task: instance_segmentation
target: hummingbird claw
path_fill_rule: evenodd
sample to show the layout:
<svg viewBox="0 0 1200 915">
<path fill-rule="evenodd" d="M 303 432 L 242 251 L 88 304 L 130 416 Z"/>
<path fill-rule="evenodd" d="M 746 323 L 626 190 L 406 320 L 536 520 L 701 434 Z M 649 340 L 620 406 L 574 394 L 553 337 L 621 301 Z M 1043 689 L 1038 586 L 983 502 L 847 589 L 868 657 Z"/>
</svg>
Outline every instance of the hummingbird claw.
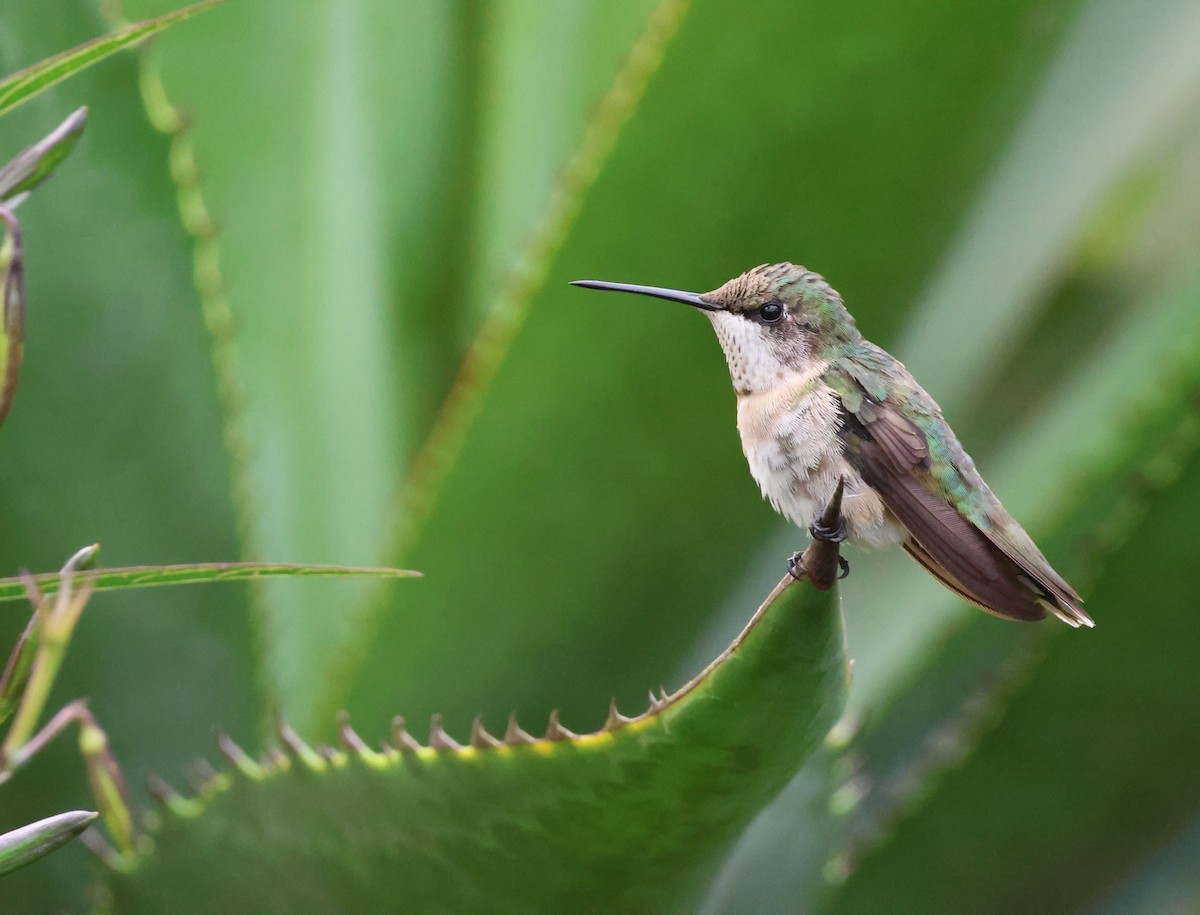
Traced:
<svg viewBox="0 0 1200 915">
<path fill-rule="evenodd" d="M 847 539 L 847 531 L 841 513 L 841 505 L 846 481 L 841 478 L 821 518 L 814 520 L 808 527 L 813 540 L 803 553 L 794 553 L 788 561 L 788 571 L 795 580 L 806 579 L 820 590 L 827 590 L 838 580 L 846 578 L 849 572 L 849 563 L 840 554 L 839 544 Z"/>
<path fill-rule="evenodd" d="M 789 574 L 797 581 L 802 580 L 806 578 L 802 552 L 796 552 L 787 560 L 787 566 Z M 848 577 L 850 570 L 850 564 L 845 558 L 839 555 L 837 561 L 840 572 L 837 577 L 837 580 L 843 580 Z"/>
<path fill-rule="evenodd" d="M 839 518 L 838 524 L 834 527 L 827 527 L 819 520 L 813 521 L 809 526 L 809 531 L 814 540 L 836 543 L 841 543 L 847 539 L 847 531 L 844 522 Z"/>
</svg>

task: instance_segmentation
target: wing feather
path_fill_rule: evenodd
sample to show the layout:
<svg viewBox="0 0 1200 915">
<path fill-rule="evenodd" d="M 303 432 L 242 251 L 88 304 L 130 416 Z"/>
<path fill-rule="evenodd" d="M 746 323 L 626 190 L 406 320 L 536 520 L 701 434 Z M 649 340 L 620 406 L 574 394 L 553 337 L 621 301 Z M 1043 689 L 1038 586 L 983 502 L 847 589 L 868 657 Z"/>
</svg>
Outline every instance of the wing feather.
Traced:
<svg viewBox="0 0 1200 915">
<path fill-rule="evenodd" d="M 1024 583 L 1017 567 L 975 526 L 943 499 L 931 492 L 923 482 L 908 472 L 896 472 L 885 452 L 876 442 L 865 438 L 849 451 L 848 457 L 867 483 L 877 491 L 884 503 L 904 526 L 921 550 L 908 550 L 937 578 L 972 603 L 996 615 L 1018 620 L 1032 621 L 1042 619 L 1046 613 L 1035 593 Z"/>
<path fill-rule="evenodd" d="M 979 525 L 944 498 L 932 482 L 929 442 L 920 425 L 889 401 L 871 397 L 855 378 L 836 376 L 832 385 L 842 398 L 843 419 L 842 436 L 847 458 L 912 536 L 906 548 L 929 572 L 966 600 L 995 615 L 1022 620 L 1040 620 L 1048 610 L 1072 626 L 1095 625 L 1082 608 L 1079 595 L 1052 568 L 1029 537 L 1005 512 L 965 458 L 975 486 L 981 488 L 1007 523 Z M 918 388 L 917 413 L 940 417 L 936 405 Z"/>
</svg>

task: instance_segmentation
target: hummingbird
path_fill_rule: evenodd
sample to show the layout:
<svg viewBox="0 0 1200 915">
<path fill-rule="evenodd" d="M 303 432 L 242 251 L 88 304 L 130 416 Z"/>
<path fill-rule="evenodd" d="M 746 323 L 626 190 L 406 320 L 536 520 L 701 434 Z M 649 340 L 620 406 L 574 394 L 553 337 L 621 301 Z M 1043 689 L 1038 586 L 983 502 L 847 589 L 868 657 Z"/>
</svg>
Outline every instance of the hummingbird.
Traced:
<svg viewBox="0 0 1200 915">
<path fill-rule="evenodd" d="M 844 539 L 871 547 L 898 544 L 942 584 L 978 608 L 1001 618 L 1036 622 L 1049 612 L 1072 627 L 1095 626 L 1074 589 L 1059 575 L 981 477 L 937 405 L 900 361 L 863 337 L 840 296 L 820 274 L 787 262 L 756 267 L 707 294 L 661 287 L 587 280 L 573 281 L 575 286 L 632 293 L 685 303 L 703 312 L 712 324 L 725 355 L 737 400 L 737 426 L 751 474 L 774 510 L 819 539 Z M 841 486 L 843 530 L 824 530 L 817 517 Z"/>
</svg>

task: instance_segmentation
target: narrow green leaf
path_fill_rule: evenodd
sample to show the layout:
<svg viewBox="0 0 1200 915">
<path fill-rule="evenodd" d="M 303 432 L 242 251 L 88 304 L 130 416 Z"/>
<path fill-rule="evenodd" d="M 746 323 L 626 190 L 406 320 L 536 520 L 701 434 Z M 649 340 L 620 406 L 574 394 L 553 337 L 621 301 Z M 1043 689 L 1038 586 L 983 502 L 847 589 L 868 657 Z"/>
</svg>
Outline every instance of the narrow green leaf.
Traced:
<svg viewBox="0 0 1200 915">
<path fill-rule="evenodd" d="M 81 810 L 59 814 L 0 835 L 0 875 L 6 874 L 43 857 L 82 833 L 99 814 L 95 812 Z"/>
<path fill-rule="evenodd" d="M 86 125 L 88 108 L 82 107 L 75 111 L 53 131 L 41 140 L 25 149 L 0 168 L 0 203 L 13 208 L 20 202 L 16 198 L 28 192 L 46 179 L 75 146 Z"/>
<path fill-rule="evenodd" d="M 7 417 L 16 390 L 23 353 L 26 312 L 23 239 L 20 226 L 12 211 L 34 187 L 47 178 L 74 147 L 86 124 L 87 108 L 80 108 L 43 139 L 27 148 L 0 168 L 0 218 L 4 223 L 5 240 L 0 249 L 0 424 Z"/>
<path fill-rule="evenodd" d="M 4 233 L 0 249 L 0 424 L 6 418 L 11 407 L 19 379 L 24 344 L 26 303 L 25 296 L 23 238 L 19 222 L 10 210 L 0 204 L 0 232 Z"/>
<path fill-rule="evenodd" d="M 103 569 L 93 573 L 78 573 L 75 578 L 94 580 L 96 591 L 101 591 L 196 583 L 258 580 L 277 577 L 303 577 L 348 578 L 352 577 L 403 578 L 420 577 L 421 573 L 407 570 L 311 564 L 232 562 L 131 567 Z M 23 580 L 15 577 L 0 579 L 0 602 L 23 599 L 26 594 Z M 59 573 L 44 573 L 33 577 L 43 593 L 53 593 L 59 588 Z"/>
<path fill-rule="evenodd" d="M 837 591 L 822 591 L 786 576 L 727 651 L 675 695 L 651 700 L 650 711 L 631 720 L 614 713 L 596 734 L 570 735 L 552 718 L 545 738 L 529 738 L 510 726 L 509 737 L 500 741 L 475 728 L 469 746 L 453 744 L 435 720 L 429 746 L 419 746 L 405 730 L 395 733 L 396 749 L 375 753 L 344 723 L 341 751 L 318 752 L 281 725 L 284 753 L 260 765 L 227 742 L 223 748 L 236 770 L 218 775 L 191 801 L 162 789 L 166 810 L 151 854 L 131 872 L 108 874 L 118 912 L 181 910 L 216 899 L 240 911 L 383 911 L 397 906 L 417 911 L 560 912 L 683 912 L 710 876 L 714 861 L 756 812 L 784 785 L 823 738 L 842 707 L 848 683 Z"/>
<path fill-rule="evenodd" d="M 108 567 L 181 563 L 207 559 L 321 560 L 351 565 L 390 565 L 367 553 L 324 558 L 280 551 L 240 556 L 227 500 L 228 471 L 212 368 L 175 195 L 166 168 L 167 142 L 147 125 L 138 95 L 138 53 L 120 53 L 42 94 L 0 120 L 1 160 L 51 130 L 71 109 L 87 103 L 91 116 L 80 146 L 18 210 L 26 242 L 26 292 L 32 314 L 17 402 L 0 432 L 0 576 L 59 568 L 65 546 L 103 538 Z M 220 721 L 238 739 L 249 739 L 261 712 L 252 663 L 255 634 L 247 610 L 247 585 L 97 594 L 84 616 L 55 687 L 62 699 L 87 696 L 117 751 L 134 801 L 142 794 L 145 774 L 194 757 L 210 744 L 208 722 Z M 96 4 L 65 0 L 0 4 L 0 76 L 96 36 Z M 12 828 L 56 811 L 92 806 L 80 762 L 67 742 L 23 771 L 18 782 L 0 791 L 0 824 Z M 78 843 L 4 878 L 3 899 L 21 899 L 31 910 L 85 911 L 86 852 Z M 0 605 L 0 658 L 12 647 L 28 615 L 20 605 Z M 234 3 L 150 39 L 153 43 L 220 24 Z M 152 430 L 136 417 L 157 416 Z"/>
<path fill-rule="evenodd" d="M 0 677 L 0 725 L 13 714 L 19 702 L 29 677 L 32 664 L 38 648 L 40 632 L 38 612 L 35 608 L 27 625 L 18 637 L 16 644 L 10 652 Z"/>
<path fill-rule="evenodd" d="M 135 23 L 110 34 L 90 41 L 17 72 L 0 81 L 0 115 L 85 68 L 120 50 L 127 48 L 181 21 L 216 6 L 225 0 L 203 0 L 192 5 L 161 16 Z"/>
</svg>

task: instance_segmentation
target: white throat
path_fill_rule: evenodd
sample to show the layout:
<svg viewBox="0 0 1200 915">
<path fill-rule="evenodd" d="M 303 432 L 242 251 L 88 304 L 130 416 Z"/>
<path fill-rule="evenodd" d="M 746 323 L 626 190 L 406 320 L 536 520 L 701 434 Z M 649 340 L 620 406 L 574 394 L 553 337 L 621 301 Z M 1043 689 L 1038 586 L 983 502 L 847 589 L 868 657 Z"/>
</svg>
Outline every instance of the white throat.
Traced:
<svg viewBox="0 0 1200 915">
<path fill-rule="evenodd" d="M 740 395 L 756 393 L 770 390 L 804 367 L 785 365 L 776 351 L 775 343 L 761 324 L 726 311 L 705 312 L 712 323 L 725 355 L 734 389 Z"/>
</svg>

